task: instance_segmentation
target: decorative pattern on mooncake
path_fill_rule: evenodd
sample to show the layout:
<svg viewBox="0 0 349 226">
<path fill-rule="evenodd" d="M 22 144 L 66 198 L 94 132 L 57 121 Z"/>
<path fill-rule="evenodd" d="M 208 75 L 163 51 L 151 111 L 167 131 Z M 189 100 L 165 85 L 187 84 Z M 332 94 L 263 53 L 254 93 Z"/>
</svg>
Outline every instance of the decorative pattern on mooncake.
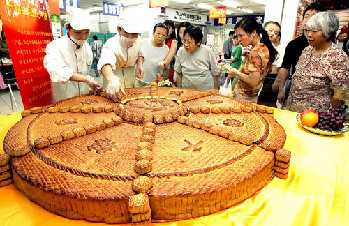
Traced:
<svg viewBox="0 0 349 226">
<path fill-rule="evenodd" d="M 110 223 L 150 224 L 152 220 L 169 221 L 193 218 L 214 213 L 235 205 L 254 195 L 276 176 L 285 179 L 289 176 L 290 154 L 282 148 L 286 138 L 286 133 L 273 117 L 272 109 L 251 104 L 239 99 L 221 96 L 215 91 L 205 91 L 158 87 L 154 84 L 151 88 L 125 89 L 126 95 L 115 103 L 102 93 L 71 98 L 42 108 L 38 113 L 24 112 L 22 120 L 9 130 L 4 141 L 4 151 L 11 156 L 21 156 L 11 159 L 12 174 L 9 174 L 9 163 L 0 166 L 0 175 L 4 174 L 0 185 L 12 183 L 30 199 L 50 211 L 68 218 Z"/>
</svg>

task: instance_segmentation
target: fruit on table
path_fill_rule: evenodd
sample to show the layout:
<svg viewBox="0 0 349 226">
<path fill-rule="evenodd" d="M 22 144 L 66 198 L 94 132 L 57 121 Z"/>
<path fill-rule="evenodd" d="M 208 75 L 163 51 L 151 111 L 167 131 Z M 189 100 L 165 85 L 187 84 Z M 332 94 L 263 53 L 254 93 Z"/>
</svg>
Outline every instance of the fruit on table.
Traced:
<svg viewBox="0 0 349 226">
<path fill-rule="evenodd" d="M 343 128 L 343 126 L 345 119 L 345 108 L 335 109 L 333 108 L 328 111 L 320 111 L 319 114 L 319 121 L 317 125 L 314 127 L 324 130 L 339 130 Z"/>
<path fill-rule="evenodd" d="M 307 110 L 302 112 L 301 117 L 300 115 L 301 119 L 302 119 L 302 118 L 305 114 L 313 112 L 311 113 L 317 113 L 315 109 L 311 109 L 313 110 Z"/>
<path fill-rule="evenodd" d="M 158 86 L 161 87 L 165 86 L 166 87 L 171 87 L 172 85 L 172 84 L 168 79 L 160 82 L 158 82 Z"/>
<path fill-rule="evenodd" d="M 317 124 L 319 120 L 319 116 L 318 114 L 313 112 L 311 112 L 304 114 L 301 118 L 302 123 L 306 126 L 313 127 Z"/>
<path fill-rule="evenodd" d="M 161 82 L 162 80 L 163 82 L 163 77 L 159 74 L 158 73 L 156 80 L 157 83 Z"/>
</svg>

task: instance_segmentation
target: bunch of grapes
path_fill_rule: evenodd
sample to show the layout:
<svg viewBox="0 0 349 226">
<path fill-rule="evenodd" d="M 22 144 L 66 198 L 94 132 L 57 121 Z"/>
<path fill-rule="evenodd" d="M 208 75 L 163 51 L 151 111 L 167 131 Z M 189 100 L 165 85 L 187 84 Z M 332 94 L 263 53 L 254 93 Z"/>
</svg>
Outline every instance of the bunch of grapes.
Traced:
<svg viewBox="0 0 349 226">
<path fill-rule="evenodd" d="M 339 130 L 343 128 L 343 124 L 345 120 L 345 108 L 344 108 L 340 107 L 342 108 L 336 109 L 333 108 L 328 111 L 322 111 L 318 112 L 319 116 L 319 121 L 315 128 L 318 128 L 324 130 L 329 130 L 334 131 Z"/>
</svg>

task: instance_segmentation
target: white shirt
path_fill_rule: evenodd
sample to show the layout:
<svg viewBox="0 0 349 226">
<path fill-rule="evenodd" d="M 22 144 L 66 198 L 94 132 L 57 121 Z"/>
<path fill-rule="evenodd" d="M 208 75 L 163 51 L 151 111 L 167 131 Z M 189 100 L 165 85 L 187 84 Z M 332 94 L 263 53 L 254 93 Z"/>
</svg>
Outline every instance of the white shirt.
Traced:
<svg viewBox="0 0 349 226">
<path fill-rule="evenodd" d="M 277 47 L 273 45 L 276 50 L 278 53 L 277 52 L 276 59 L 274 61 L 272 65 L 273 65 L 280 68 L 281 67 L 284 56 L 285 50 L 285 46 L 280 44 L 280 45 L 277 46 Z"/>
<path fill-rule="evenodd" d="M 164 60 L 168 54 L 169 50 L 168 46 L 166 45 L 161 46 L 163 47 L 155 47 L 151 44 L 151 40 L 148 38 L 143 40 L 142 41 L 142 47 L 144 55 L 144 61 L 143 65 L 144 69 L 144 77 L 140 80 L 144 83 L 149 84 L 156 81 L 156 77 L 161 71 L 160 66 L 159 68 L 158 63 Z"/>
<path fill-rule="evenodd" d="M 103 47 L 100 59 L 97 67 L 100 72 L 104 65 L 109 64 L 112 68 L 116 76 L 118 76 L 123 87 L 126 88 L 130 88 L 134 86 L 135 76 L 134 67 L 139 56 L 143 56 L 143 53 L 141 49 L 141 39 L 139 36 L 132 46 L 128 48 L 121 45 L 120 38 L 119 34 L 117 34 L 108 40 Z"/>
<path fill-rule="evenodd" d="M 93 58 L 91 48 L 87 42 L 81 47 L 77 49 L 75 44 L 70 40 L 68 36 L 62 36 L 64 37 L 55 40 L 48 44 L 46 48 L 46 55 L 43 63 L 49 74 L 51 79 L 52 91 L 52 98 L 53 102 L 76 96 L 80 94 L 84 94 L 88 92 L 88 88 L 87 84 L 80 82 L 69 81 L 70 77 L 75 73 L 86 75 L 90 75 L 91 66 Z"/>
<path fill-rule="evenodd" d="M 109 64 L 112 66 L 113 70 L 117 68 L 128 67 L 134 67 L 135 64 L 137 60 L 138 56 L 143 56 L 143 54 L 141 48 L 141 39 L 139 36 L 137 39 L 133 45 L 133 46 L 129 47 L 129 48 L 122 46 L 119 40 L 120 39 L 119 34 L 118 34 L 108 40 L 107 41 L 103 47 L 101 57 L 98 63 L 98 70 L 101 70 L 104 65 Z"/>
</svg>

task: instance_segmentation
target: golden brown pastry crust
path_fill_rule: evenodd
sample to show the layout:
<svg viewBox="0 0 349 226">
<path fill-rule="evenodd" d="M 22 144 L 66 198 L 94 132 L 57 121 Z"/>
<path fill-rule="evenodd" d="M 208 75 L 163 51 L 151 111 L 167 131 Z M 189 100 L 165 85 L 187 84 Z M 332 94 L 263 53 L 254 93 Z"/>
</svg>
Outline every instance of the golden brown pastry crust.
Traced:
<svg viewBox="0 0 349 226">
<path fill-rule="evenodd" d="M 61 135 L 63 139 L 63 140 L 67 140 L 75 138 L 76 136 L 73 131 L 69 130 L 68 130 L 61 132 L 60 136 Z"/>
<path fill-rule="evenodd" d="M 146 193 L 150 190 L 153 185 L 152 179 L 146 176 L 140 176 L 134 180 L 132 184 L 132 188 L 135 192 L 140 193 Z"/>
<path fill-rule="evenodd" d="M 41 107 L 34 107 L 30 109 L 31 113 L 34 114 L 42 113 L 44 109 Z"/>
<path fill-rule="evenodd" d="M 22 151 L 40 136 L 47 137 L 51 145 L 43 149 L 36 149 L 19 158 L 12 158 L 15 186 L 31 199 L 53 212 L 67 217 L 112 223 L 126 223 L 131 221 L 142 224 L 151 222 L 151 216 L 157 220 L 181 220 L 206 215 L 228 208 L 250 197 L 263 187 L 276 175 L 285 178 L 288 173 L 289 160 L 286 164 L 275 159 L 275 151 L 281 148 L 286 137 L 282 128 L 270 114 L 258 112 L 258 107 L 233 98 L 228 98 L 206 92 L 181 89 L 163 88 L 159 87 L 151 105 L 156 108 L 152 113 L 139 116 L 137 109 L 124 108 L 127 104 L 135 102 L 142 96 L 149 99 L 149 88 L 127 90 L 129 96 L 121 101 L 119 109 L 123 109 L 122 116 L 131 121 L 122 121 L 118 112 L 107 113 L 104 107 L 104 112 L 85 114 L 73 114 L 69 112 L 62 114 L 50 114 L 30 115 L 22 119 L 27 125 L 13 127 L 24 132 L 18 133 L 10 130 L 9 136 L 4 143 L 5 151 L 11 153 L 17 152 L 14 143 L 20 143 Z M 93 95 L 68 99 L 55 104 L 56 108 L 89 105 L 93 110 L 97 106 L 119 106 L 100 96 Z M 135 192 L 149 193 L 148 202 L 152 209 L 144 209 L 140 212 L 129 213 L 128 202 Z M 75 138 L 59 143 L 51 142 L 56 134 L 60 134 L 62 130 L 72 132 Z M 71 122 L 76 119 L 75 123 L 49 124 L 45 127 L 38 126 L 48 116 L 58 122 Z M 185 116 L 179 116 L 187 113 L 187 109 L 198 105 L 200 110 L 197 114 L 189 113 Z M 152 180 L 153 188 L 147 183 L 136 184 L 139 178 Z M 225 120 L 242 122 L 240 126 L 224 124 Z M 154 124 L 154 117 L 162 117 L 163 123 Z M 218 108 L 222 113 L 211 113 L 210 108 Z M 207 106 L 210 111 L 204 114 L 201 106 Z M 241 112 L 244 107 L 251 107 L 251 112 Z M 176 92 L 165 101 L 171 90 Z M 166 123 L 171 119 L 181 122 Z M 174 107 L 164 109 L 162 104 Z M 49 130 L 45 135 L 38 131 Z M 42 177 L 36 177 L 38 171 Z M 55 178 L 48 181 L 44 178 Z M 183 101 L 175 101 L 174 97 Z"/>
<path fill-rule="evenodd" d="M 142 160 L 146 160 L 151 161 L 153 158 L 153 154 L 151 150 L 147 149 L 142 149 L 138 151 L 135 156 L 135 160 L 139 161 Z"/>
<path fill-rule="evenodd" d="M 285 149 L 280 149 L 276 151 L 275 156 L 276 160 L 281 162 L 288 163 L 290 160 L 291 156 L 291 152 Z"/>
<path fill-rule="evenodd" d="M 25 117 L 31 114 L 31 111 L 29 110 L 25 110 L 21 112 L 21 116 L 24 117 Z"/>
<path fill-rule="evenodd" d="M 55 134 L 57 135 L 52 135 L 48 136 L 49 141 L 51 145 L 59 143 L 63 141 L 63 138 L 61 134 Z"/>
<path fill-rule="evenodd" d="M 140 160 L 135 163 L 135 171 L 139 174 L 146 174 L 150 172 L 151 172 L 152 168 L 152 165 L 150 161 L 148 160 Z"/>
<path fill-rule="evenodd" d="M 79 128 L 75 128 L 74 127 L 73 132 L 75 135 L 75 137 L 85 136 L 87 133 L 85 129 L 81 127 L 77 127 Z"/>
<path fill-rule="evenodd" d="M 41 149 L 49 146 L 50 144 L 50 140 L 49 142 L 48 138 L 44 137 L 43 137 L 36 139 L 34 142 L 34 146 L 39 149 Z"/>
</svg>

